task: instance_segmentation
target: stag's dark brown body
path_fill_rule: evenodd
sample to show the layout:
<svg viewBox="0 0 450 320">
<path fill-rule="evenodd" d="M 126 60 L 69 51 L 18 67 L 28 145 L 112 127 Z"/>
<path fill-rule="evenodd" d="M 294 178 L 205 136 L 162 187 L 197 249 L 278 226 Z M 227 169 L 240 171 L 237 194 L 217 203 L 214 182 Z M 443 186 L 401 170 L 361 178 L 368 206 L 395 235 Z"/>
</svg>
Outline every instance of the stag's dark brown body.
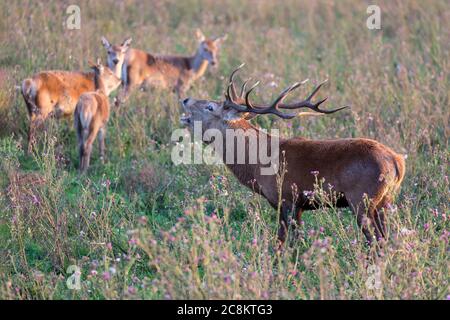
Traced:
<svg viewBox="0 0 450 320">
<path fill-rule="evenodd" d="M 336 202 L 332 204 L 338 207 L 350 207 L 355 213 L 368 242 L 372 241 L 372 235 L 364 218 L 365 216 L 372 225 L 377 238 L 385 237 L 385 211 L 392 202 L 394 194 L 398 191 L 404 176 L 405 168 L 404 158 L 379 142 L 368 139 L 311 140 L 300 138 L 280 139 L 280 155 L 279 164 L 285 163 L 285 167 L 281 167 L 285 172 L 281 187 L 279 188 L 276 175 L 261 175 L 261 168 L 265 165 L 255 164 L 228 164 L 229 169 L 233 172 L 240 182 L 265 197 L 273 208 L 277 209 L 281 198 L 280 230 L 278 236 L 280 241 L 285 241 L 290 220 L 290 213 L 294 214 L 293 220 L 299 225 L 303 211 L 317 209 L 330 203 L 322 203 L 314 194 L 315 185 L 322 180 L 321 187 L 328 195 L 329 199 L 333 193 Z M 241 120 L 233 126 L 248 130 L 258 130 L 259 137 L 264 134 L 245 120 Z M 269 142 L 272 137 L 268 136 Z M 280 198 L 279 189 L 282 193 Z"/>
</svg>

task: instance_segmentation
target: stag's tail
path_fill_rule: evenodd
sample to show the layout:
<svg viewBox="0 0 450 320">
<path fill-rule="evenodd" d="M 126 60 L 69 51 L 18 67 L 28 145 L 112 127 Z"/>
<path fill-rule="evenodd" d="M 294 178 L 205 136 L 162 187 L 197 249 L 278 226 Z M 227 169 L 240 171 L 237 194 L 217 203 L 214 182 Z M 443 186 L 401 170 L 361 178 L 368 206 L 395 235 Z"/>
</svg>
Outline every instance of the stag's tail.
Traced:
<svg viewBox="0 0 450 320">
<path fill-rule="evenodd" d="M 405 174 L 405 159 L 403 155 L 398 155 L 398 153 L 394 159 L 394 163 L 396 171 L 396 175 L 397 189 L 399 188 L 404 178 Z"/>
</svg>

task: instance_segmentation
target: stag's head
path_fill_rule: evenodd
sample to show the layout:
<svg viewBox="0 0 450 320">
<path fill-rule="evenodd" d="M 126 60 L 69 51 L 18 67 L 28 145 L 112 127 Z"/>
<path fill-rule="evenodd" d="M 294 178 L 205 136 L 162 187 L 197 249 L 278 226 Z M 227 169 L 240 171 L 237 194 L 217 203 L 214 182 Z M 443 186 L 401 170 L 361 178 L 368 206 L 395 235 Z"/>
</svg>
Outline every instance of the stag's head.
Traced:
<svg viewBox="0 0 450 320">
<path fill-rule="evenodd" d="M 104 36 L 101 39 L 103 45 L 107 51 L 107 60 L 108 66 L 116 75 L 120 76 L 121 72 L 121 69 L 132 40 L 132 38 L 128 38 L 120 45 L 111 45 L 108 40 Z"/>
<path fill-rule="evenodd" d="M 199 43 L 198 52 L 202 59 L 208 61 L 211 66 L 218 66 L 218 56 L 219 50 L 223 41 L 226 40 L 227 36 L 226 34 L 222 36 L 214 38 L 206 38 L 200 29 L 197 29 L 196 33 L 197 39 Z"/>
<path fill-rule="evenodd" d="M 295 89 L 299 87 L 307 81 L 295 83 L 284 90 L 281 93 L 271 104 L 264 104 L 254 105 L 250 100 L 250 94 L 260 82 L 257 82 L 247 90 L 247 85 L 250 79 L 246 80 L 242 85 L 238 94 L 234 81 L 234 77 L 237 71 L 244 66 L 244 63 L 231 73 L 228 86 L 225 95 L 225 101 L 198 100 L 191 98 L 184 99 L 181 103 L 185 113 L 180 120 L 182 124 L 192 130 L 195 122 L 201 122 L 203 130 L 212 129 L 216 129 L 221 130 L 232 127 L 238 127 L 248 120 L 262 114 L 272 114 L 284 119 L 291 119 L 298 116 L 329 114 L 340 111 L 348 106 L 330 110 L 323 110 L 318 107 L 328 99 L 325 98 L 315 103 L 311 102 L 311 100 L 325 82 L 320 83 L 305 100 L 289 103 L 284 103 L 284 99 Z M 315 112 L 304 112 L 290 113 L 282 112 L 281 109 L 290 110 L 300 109 L 306 108 Z"/>
</svg>

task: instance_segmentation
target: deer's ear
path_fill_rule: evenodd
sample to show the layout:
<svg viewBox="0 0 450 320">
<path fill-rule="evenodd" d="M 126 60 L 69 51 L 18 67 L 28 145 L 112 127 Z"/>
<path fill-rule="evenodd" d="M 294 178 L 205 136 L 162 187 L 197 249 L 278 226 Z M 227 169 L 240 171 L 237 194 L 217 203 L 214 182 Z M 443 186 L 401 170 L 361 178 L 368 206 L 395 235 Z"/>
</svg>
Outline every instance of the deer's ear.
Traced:
<svg viewBox="0 0 450 320">
<path fill-rule="evenodd" d="M 258 114 L 252 113 L 244 113 L 242 116 L 242 118 L 246 120 L 250 120 L 255 118 L 259 115 Z"/>
<path fill-rule="evenodd" d="M 96 69 L 97 67 L 96 62 L 95 64 L 92 60 L 88 60 L 88 64 L 91 69 Z"/>
<path fill-rule="evenodd" d="M 233 121 L 242 119 L 243 114 L 236 111 L 236 110 L 230 108 L 228 109 L 224 109 L 223 118 L 224 121 Z"/>
<path fill-rule="evenodd" d="M 107 49 L 111 47 L 111 45 L 106 38 L 102 36 L 101 39 L 103 46 Z"/>
<path fill-rule="evenodd" d="M 218 45 L 219 45 L 228 38 L 228 34 L 224 34 L 223 36 L 218 37 L 213 41 Z"/>
<path fill-rule="evenodd" d="M 126 50 L 130 47 L 132 40 L 132 38 L 130 37 L 128 38 L 122 43 L 122 47 L 125 47 L 125 51 Z"/>
<path fill-rule="evenodd" d="M 203 33 L 200 29 L 196 29 L 196 35 L 197 39 L 199 42 L 203 42 L 205 39 L 205 37 Z"/>
</svg>

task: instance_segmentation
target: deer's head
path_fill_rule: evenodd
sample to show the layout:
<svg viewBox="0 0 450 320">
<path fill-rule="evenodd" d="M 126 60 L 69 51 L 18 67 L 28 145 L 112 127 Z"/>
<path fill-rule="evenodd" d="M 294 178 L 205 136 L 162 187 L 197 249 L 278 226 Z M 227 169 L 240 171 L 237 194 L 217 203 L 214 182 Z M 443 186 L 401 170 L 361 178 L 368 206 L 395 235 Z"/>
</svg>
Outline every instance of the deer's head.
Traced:
<svg viewBox="0 0 450 320">
<path fill-rule="evenodd" d="M 223 41 L 226 40 L 227 36 L 226 34 L 220 37 L 212 38 L 205 38 L 204 34 L 202 33 L 200 29 L 197 29 L 196 34 L 198 42 L 199 42 L 198 53 L 202 59 L 207 61 L 213 66 L 218 66 L 218 56 L 219 50 Z"/>
<path fill-rule="evenodd" d="M 107 97 L 110 93 L 115 90 L 119 87 L 121 83 L 121 79 L 115 75 L 115 73 L 109 68 L 105 66 L 101 63 L 100 59 L 97 59 L 97 63 L 89 62 L 91 68 L 95 74 L 95 78 L 96 88 L 104 92 Z"/>
<path fill-rule="evenodd" d="M 192 130 L 195 122 L 201 122 L 203 130 L 212 129 L 216 129 L 221 130 L 232 127 L 241 127 L 248 120 L 262 114 L 273 114 L 283 119 L 291 119 L 298 116 L 329 114 L 339 111 L 347 107 L 347 106 L 331 110 L 323 110 L 318 107 L 328 98 L 323 99 L 313 104 L 311 100 L 325 82 L 317 86 L 311 94 L 305 100 L 293 102 L 288 104 L 283 102 L 288 94 L 306 82 L 306 81 L 295 83 L 281 92 L 281 94 L 269 105 L 262 104 L 258 105 L 254 105 L 250 100 L 249 96 L 259 82 L 255 83 L 248 91 L 246 88 L 249 80 L 245 81 L 242 86 L 238 95 L 234 82 L 235 73 L 244 66 L 243 64 L 232 72 L 226 92 L 224 101 L 200 100 L 189 98 L 184 99 L 181 103 L 186 114 L 180 118 L 181 124 Z M 286 113 L 279 110 L 281 109 L 292 110 L 301 108 L 307 108 L 315 112 Z"/>
<path fill-rule="evenodd" d="M 113 70 L 118 77 L 121 73 L 121 69 L 132 40 L 132 38 L 128 38 L 120 45 L 111 45 L 108 40 L 104 36 L 101 39 L 103 45 L 107 51 L 107 59 L 108 67 Z"/>
</svg>

